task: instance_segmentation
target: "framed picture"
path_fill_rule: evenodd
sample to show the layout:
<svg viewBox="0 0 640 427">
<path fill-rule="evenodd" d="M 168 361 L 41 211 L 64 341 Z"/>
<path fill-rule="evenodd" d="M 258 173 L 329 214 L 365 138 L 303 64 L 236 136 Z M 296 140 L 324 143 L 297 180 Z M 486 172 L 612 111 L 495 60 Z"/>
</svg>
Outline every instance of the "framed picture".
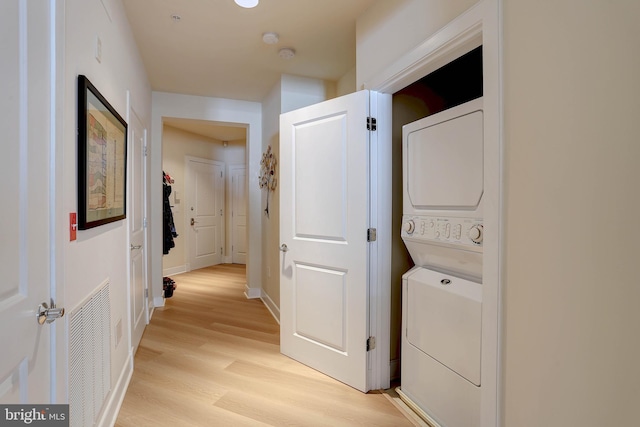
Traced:
<svg viewBox="0 0 640 427">
<path fill-rule="evenodd" d="M 126 218 L 126 178 L 127 124 L 123 119 L 84 75 L 78 75 L 78 229 L 84 230 Z"/>
</svg>

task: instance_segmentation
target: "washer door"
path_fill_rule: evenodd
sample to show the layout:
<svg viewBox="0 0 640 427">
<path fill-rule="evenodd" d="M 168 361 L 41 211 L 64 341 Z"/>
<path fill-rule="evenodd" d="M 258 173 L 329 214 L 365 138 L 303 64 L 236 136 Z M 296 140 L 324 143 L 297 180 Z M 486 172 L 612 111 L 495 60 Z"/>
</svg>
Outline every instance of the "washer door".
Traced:
<svg viewBox="0 0 640 427">
<path fill-rule="evenodd" d="M 427 269 L 420 268 L 408 277 L 407 288 L 407 318 L 406 328 L 407 340 L 410 344 L 474 384 L 480 387 L 482 286 L 483 285 Z"/>
</svg>

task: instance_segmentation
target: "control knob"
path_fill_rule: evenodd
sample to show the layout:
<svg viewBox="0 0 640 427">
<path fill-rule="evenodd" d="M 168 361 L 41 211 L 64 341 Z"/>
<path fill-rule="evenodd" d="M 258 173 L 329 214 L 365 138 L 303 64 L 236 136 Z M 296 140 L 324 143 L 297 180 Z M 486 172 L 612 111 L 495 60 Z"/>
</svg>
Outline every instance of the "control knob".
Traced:
<svg viewBox="0 0 640 427">
<path fill-rule="evenodd" d="M 411 234 L 414 232 L 415 228 L 415 224 L 413 220 L 409 220 L 405 222 L 404 221 L 403 228 L 407 233 L 407 234 Z"/>
<path fill-rule="evenodd" d="M 477 224 L 472 226 L 469 230 L 469 237 L 474 243 L 478 244 L 482 243 L 483 239 L 483 225 L 479 224 Z"/>
</svg>

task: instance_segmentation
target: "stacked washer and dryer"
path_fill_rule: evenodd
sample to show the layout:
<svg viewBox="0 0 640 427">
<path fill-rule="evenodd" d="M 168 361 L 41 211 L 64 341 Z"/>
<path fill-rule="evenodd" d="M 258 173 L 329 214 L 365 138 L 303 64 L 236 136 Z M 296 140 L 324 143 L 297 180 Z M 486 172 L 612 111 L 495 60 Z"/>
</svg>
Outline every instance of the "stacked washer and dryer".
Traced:
<svg viewBox="0 0 640 427">
<path fill-rule="evenodd" d="M 483 154 L 483 114 L 482 97 L 403 126 L 403 220 L 401 236 L 415 264 L 403 277 L 401 385 L 400 394 L 411 407 L 432 423 L 445 427 L 471 427 L 480 425 L 482 280 L 483 256 L 483 218 L 482 199 L 484 187 Z"/>
</svg>

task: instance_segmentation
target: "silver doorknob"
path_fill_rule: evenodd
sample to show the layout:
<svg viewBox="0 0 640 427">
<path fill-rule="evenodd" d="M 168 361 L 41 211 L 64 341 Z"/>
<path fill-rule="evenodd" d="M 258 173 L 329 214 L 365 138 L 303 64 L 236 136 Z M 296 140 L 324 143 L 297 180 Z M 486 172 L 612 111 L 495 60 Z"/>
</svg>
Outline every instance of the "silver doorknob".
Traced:
<svg viewBox="0 0 640 427">
<path fill-rule="evenodd" d="M 286 244 L 282 244 L 279 249 L 283 252 L 287 252 L 288 250 L 288 248 Z"/>
<path fill-rule="evenodd" d="M 64 316 L 65 310 L 64 308 L 56 308 L 52 301 L 51 307 L 49 307 L 47 303 L 43 302 L 38 308 L 37 320 L 40 325 L 43 325 L 45 322 L 50 324 L 55 320 Z"/>
<path fill-rule="evenodd" d="M 197 223 L 199 222 L 197 221 L 193 218 L 191 218 L 190 223 L 191 226 L 193 226 Z"/>
</svg>

